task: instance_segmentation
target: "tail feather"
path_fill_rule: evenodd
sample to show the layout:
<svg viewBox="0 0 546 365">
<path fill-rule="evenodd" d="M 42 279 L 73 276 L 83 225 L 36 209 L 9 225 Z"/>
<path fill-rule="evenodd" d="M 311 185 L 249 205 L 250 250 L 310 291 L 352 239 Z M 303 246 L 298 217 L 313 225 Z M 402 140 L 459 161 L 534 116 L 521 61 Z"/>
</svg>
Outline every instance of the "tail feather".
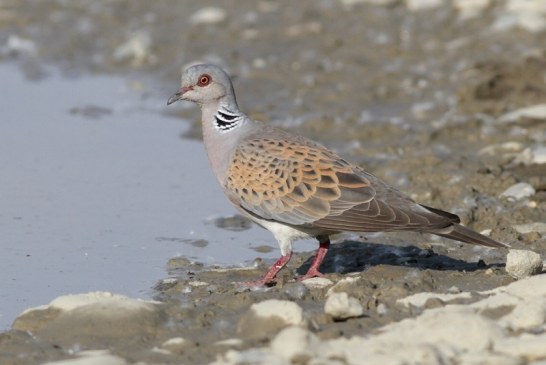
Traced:
<svg viewBox="0 0 546 365">
<path fill-rule="evenodd" d="M 503 243 L 499 242 L 481 234 L 463 226 L 459 224 L 454 224 L 449 231 L 435 232 L 431 232 L 437 235 L 451 239 L 456 240 L 467 243 L 499 248 L 510 248 L 510 245 Z"/>
</svg>

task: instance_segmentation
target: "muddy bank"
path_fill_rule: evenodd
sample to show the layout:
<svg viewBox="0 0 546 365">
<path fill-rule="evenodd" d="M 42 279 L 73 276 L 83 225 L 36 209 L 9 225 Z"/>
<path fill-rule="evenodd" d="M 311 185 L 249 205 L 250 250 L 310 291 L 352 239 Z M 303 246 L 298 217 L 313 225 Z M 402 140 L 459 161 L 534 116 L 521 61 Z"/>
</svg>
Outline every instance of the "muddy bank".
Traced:
<svg viewBox="0 0 546 365">
<path fill-rule="evenodd" d="M 516 248 L 546 254 L 546 106 L 545 16 L 540 1 L 519 6 L 515 1 L 484 2 L 400 1 L 299 1 L 287 6 L 275 1 L 200 2 L 186 1 L 139 2 L 119 0 L 110 2 L 4 1 L 0 8 L 0 60 L 18 64 L 31 80 L 47 79 L 50 65 L 62 70 L 66 76 L 113 74 L 128 78 L 142 101 L 159 94 L 167 99 L 177 88 L 181 65 L 200 60 L 221 64 L 232 73 L 242 109 L 252 116 L 315 139 L 380 176 L 424 204 L 440 207 L 460 215 L 464 223 Z M 374 340 L 400 350 L 410 363 L 490 363 L 529 364 L 546 359 L 546 355 L 531 344 L 543 341 L 545 320 L 542 276 L 517 283 L 504 269 L 506 251 L 483 249 L 417 234 L 339 236 L 322 268 L 331 282 L 318 281 L 313 288 L 292 280 L 297 272 L 304 273 L 312 253 L 297 253 L 275 287 L 251 292 L 233 283 L 258 278 L 268 264 L 258 258 L 250 269 L 209 267 L 180 257 L 165 262 L 165 279 L 151 289 L 154 302 L 144 302 L 102 293 L 64 300 L 18 317 L 12 329 L 0 334 L 0 363 L 5 364 L 35 364 L 66 359 L 95 357 L 116 364 L 137 362 L 156 363 L 354 363 L 354 355 L 338 350 L 366 348 L 362 356 L 377 355 Z M 456 321 L 466 316 L 482 324 L 474 331 L 487 333 L 485 342 L 431 343 L 424 337 L 413 344 L 421 353 L 404 352 L 384 334 L 429 326 L 440 333 L 444 314 L 446 329 L 465 334 Z M 341 282 L 335 291 L 346 292 L 358 316 L 340 320 L 324 309 L 330 287 Z M 296 303 L 297 307 L 287 307 L 284 319 L 258 319 L 250 306 L 270 299 Z M 159 112 L 190 119 L 192 127 L 182 138 L 200 138 L 198 108 L 184 107 Z M 298 343 L 306 351 L 282 352 L 282 341 Z M 281 332 L 287 325 L 304 327 L 305 332 Z M 413 295 L 423 292 L 437 292 L 418 302 Z M 537 288 L 536 292 L 512 289 L 519 284 Z M 534 319 L 516 322 L 521 312 L 528 312 Z M 404 360 L 387 352 L 385 357 L 397 364 Z M 194 237 L 176 237 L 182 241 L 201 242 Z M 526 300 L 536 304 L 532 309 L 522 306 Z"/>
</svg>

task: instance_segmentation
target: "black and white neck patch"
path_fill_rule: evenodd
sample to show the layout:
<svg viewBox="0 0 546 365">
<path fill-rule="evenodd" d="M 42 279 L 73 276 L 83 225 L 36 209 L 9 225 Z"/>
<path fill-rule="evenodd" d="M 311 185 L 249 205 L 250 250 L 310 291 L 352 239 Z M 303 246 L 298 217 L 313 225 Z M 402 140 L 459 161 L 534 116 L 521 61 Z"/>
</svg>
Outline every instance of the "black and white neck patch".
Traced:
<svg viewBox="0 0 546 365">
<path fill-rule="evenodd" d="M 220 106 L 220 107 L 215 115 L 215 126 L 217 130 L 224 131 L 228 131 L 234 128 L 242 121 L 243 117 L 242 113 L 231 111 L 224 106 Z"/>
</svg>

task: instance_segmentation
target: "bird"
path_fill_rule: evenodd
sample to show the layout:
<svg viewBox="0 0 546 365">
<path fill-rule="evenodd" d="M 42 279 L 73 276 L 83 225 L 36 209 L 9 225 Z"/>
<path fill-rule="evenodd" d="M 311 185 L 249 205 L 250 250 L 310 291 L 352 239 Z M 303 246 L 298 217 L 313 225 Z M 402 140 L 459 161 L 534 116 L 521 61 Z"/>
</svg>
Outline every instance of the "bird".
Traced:
<svg viewBox="0 0 546 365">
<path fill-rule="evenodd" d="M 433 234 L 462 242 L 498 248 L 511 247 L 461 225 L 457 215 L 418 203 L 402 192 L 361 167 L 346 160 L 333 151 L 314 141 L 250 118 L 239 109 L 230 76 L 220 67 L 210 64 L 200 64 L 187 67 L 181 76 L 181 88 L 168 99 L 167 106 L 180 100 L 196 103 L 200 106 L 203 137 L 204 144 L 212 170 L 224 192 L 233 205 L 252 221 L 271 232 L 278 242 L 281 256 L 260 279 L 245 283 L 250 286 L 270 286 L 276 283 L 277 274 L 291 260 L 293 242 L 298 239 L 313 238 L 318 239 L 319 247 L 306 274 L 297 280 L 325 276 L 318 270 L 330 246 L 330 235 L 342 232 L 371 232 L 414 231 Z"/>
</svg>

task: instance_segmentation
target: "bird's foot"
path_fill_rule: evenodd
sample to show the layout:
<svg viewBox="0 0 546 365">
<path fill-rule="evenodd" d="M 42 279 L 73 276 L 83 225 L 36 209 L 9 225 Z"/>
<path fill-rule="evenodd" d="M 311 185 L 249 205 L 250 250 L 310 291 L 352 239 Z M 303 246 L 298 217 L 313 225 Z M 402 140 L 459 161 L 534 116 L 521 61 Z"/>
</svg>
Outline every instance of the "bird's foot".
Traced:
<svg viewBox="0 0 546 365">
<path fill-rule="evenodd" d="M 286 255 L 282 256 L 270 267 L 265 275 L 261 279 L 254 281 L 246 282 L 242 282 L 241 285 L 248 287 L 262 287 L 271 285 L 277 283 L 276 276 L 281 269 L 288 263 L 292 256 L 292 252 L 290 252 Z"/>
<path fill-rule="evenodd" d="M 298 277 L 297 280 L 297 281 L 301 281 L 312 278 L 317 277 L 324 277 L 325 275 L 314 268 L 311 268 L 306 274 Z"/>
</svg>

